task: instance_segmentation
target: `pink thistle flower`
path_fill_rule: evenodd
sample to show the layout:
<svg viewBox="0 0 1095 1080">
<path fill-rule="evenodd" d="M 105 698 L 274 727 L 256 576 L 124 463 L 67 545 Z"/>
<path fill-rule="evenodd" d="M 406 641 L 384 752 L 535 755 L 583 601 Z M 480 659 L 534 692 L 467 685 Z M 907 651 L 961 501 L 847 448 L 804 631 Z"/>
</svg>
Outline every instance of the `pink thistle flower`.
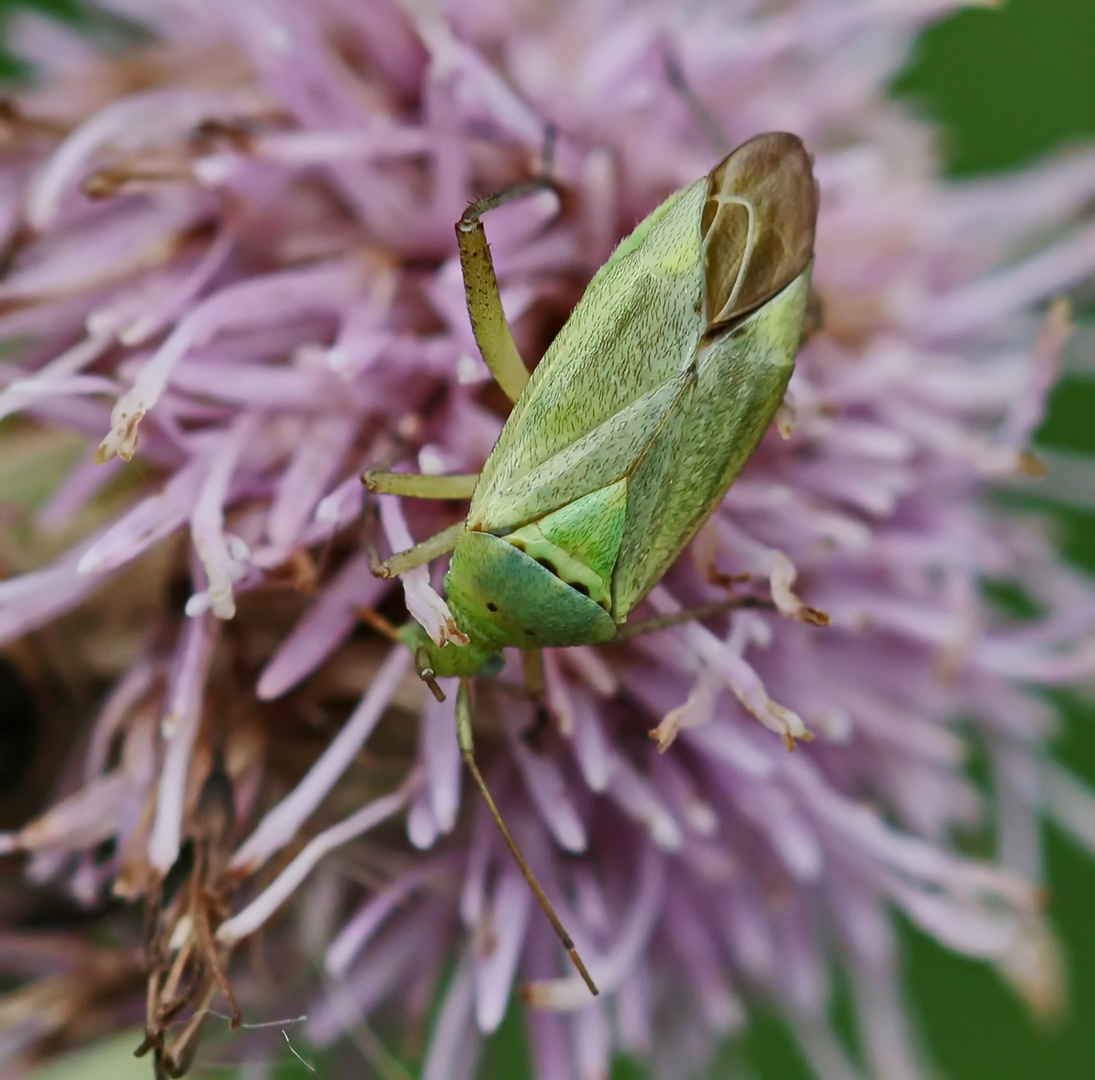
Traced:
<svg viewBox="0 0 1095 1080">
<path fill-rule="evenodd" d="M 24 18 L 14 45 L 39 66 L 40 86 L 5 114 L 0 221 L 8 240 L 1 315 L 3 447 L 52 488 L 4 537 L 0 633 L 31 683 L 61 686 L 87 723 L 41 813 L 0 835 L 0 853 L 24 853 L 27 880 L 102 913 L 113 949 L 20 933 L 29 893 L 11 904 L 0 970 L 23 983 L 0 1001 L 0 1062 L 16 1071 L 53 1048 L 139 1017 L 147 963 L 172 1068 L 187 1066 L 235 945 L 260 934 L 274 978 L 231 956 L 231 988 L 248 1019 L 308 1013 L 307 1037 L 324 1045 L 371 1017 L 414 1035 L 432 1019 L 421 1062 L 427 1080 L 467 1078 L 516 985 L 524 985 L 531 1050 L 543 1080 L 604 1077 L 616 1050 L 647 1058 L 656 1076 L 693 1075 L 761 998 L 778 1005 L 818 1076 L 903 1080 L 926 1074 L 901 1002 L 894 910 L 949 947 L 996 965 L 1037 1011 L 1059 1006 L 1061 961 L 1040 909 L 1039 816 L 1047 812 L 1092 844 L 1095 801 L 1045 755 L 1056 717 L 1035 688 L 1080 683 L 1095 675 L 1095 596 L 1089 583 L 1061 565 L 1039 521 L 1007 514 L 987 497 L 995 482 L 1037 471 L 1028 449 L 1070 327 L 1061 295 L 1095 273 L 1095 154 L 1081 152 L 1017 176 L 954 185 L 938 178 L 929 131 L 884 93 L 918 28 L 955 5 L 945 0 L 710 5 L 584 3 L 539 10 L 481 0 L 441 9 L 391 0 L 252 0 L 223 6 L 114 1 L 108 7 L 149 24 L 155 43 L 109 59 L 56 25 Z M 825 324 L 801 351 L 787 406 L 723 505 L 647 602 L 651 614 L 718 600 L 735 581 L 772 605 L 613 646 L 548 652 L 544 711 L 511 690 L 521 677 L 517 656 L 475 702 L 479 753 L 508 820 L 603 990 L 594 1001 L 571 970 L 478 800 L 464 799 L 452 701 L 435 702 L 414 677 L 410 655 L 360 624 L 363 609 L 400 610 L 358 546 L 364 466 L 409 458 L 421 472 L 476 472 L 503 424 L 467 320 L 452 230 L 467 200 L 528 176 L 553 124 L 558 189 L 500 209 L 487 222 L 505 305 L 525 355 L 534 360 L 618 239 L 664 195 L 706 173 L 717 155 L 666 71 L 674 62 L 732 144 L 763 130 L 794 130 L 814 153 L 821 194 L 815 277 Z M 459 509 L 379 498 L 382 529 L 394 550 L 458 520 Z M 834 965 L 848 973 L 866 1062 L 855 1066 L 827 1021 Z M 459 633 L 436 592 L 437 568 L 406 575 L 406 608 L 436 636 Z M 1038 618 L 1012 620 L 983 599 L 984 579 L 1015 581 L 1039 606 Z M 999 825 L 991 859 L 964 856 L 954 835 L 993 816 Z M 972 736 L 988 750 L 992 805 L 963 771 Z M 136 920 L 104 906 L 108 896 L 145 901 L 153 929 L 142 957 Z M 256 1061 L 278 1053 L 277 1030 L 240 1033 L 233 1052 Z M 789 755 L 782 740 L 810 731 L 814 742 Z"/>
</svg>

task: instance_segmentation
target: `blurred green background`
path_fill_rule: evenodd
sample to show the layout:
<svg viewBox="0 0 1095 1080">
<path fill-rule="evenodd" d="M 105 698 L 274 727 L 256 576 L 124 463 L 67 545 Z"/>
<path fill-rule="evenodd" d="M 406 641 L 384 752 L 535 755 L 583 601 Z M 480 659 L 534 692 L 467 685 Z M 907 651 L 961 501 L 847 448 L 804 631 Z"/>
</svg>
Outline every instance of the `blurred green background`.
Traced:
<svg viewBox="0 0 1095 1080">
<path fill-rule="evenodd" d="M 894 91 L 943 125 L 950 171 L 959 176 L 1010 168 L 1070 143 L 1095 138 L 1095 0 L 1011 0 L 998 9 L 977 8 L 959 12 L 928 30 Z M 985 966 L 951 955 L 907 926 L 904 932 L 910 1001 L 941 1076 L 956 1080 L 1084 1080 L 1095 1077 L 1095 861 L 1051 826 L 1047 829 L 1046 848 L 1050 916 L 1064 943 L 1070 967 L 1071 1013 L 1052 1030 L 1039 1029 L 1018 1001 Z M 761 1080 L 812 1080 L 777 1019 L 762 1016 L 711 1073 L 718 1080 L 747 1063 Z M 1038 438 L 1043 446 L 1095 452 L 1095 380 L 1066 377 L 1053 395 L 1051 412 Z M 1055 749 L 1060 759 L 1095 786 L 1095 710 L 1064 694 L 1060 699 L 1066 722 Z M 515 1009 L 491 1047 L 480 1076 L 492 1080 L 522 1080 L 527 1076 L 518 1017 Z M 1065 553 L 1095 572 L 1095 514 L 1056 509 Z M 127 1052 L 99 1074 L 88 1058 L 65 1076 L 142 1076 Z M 283 1080 L 326 1075 L 320 1057 L 316 1074 L 288 1056 L 276 1073 Z M 74 17 L 79 8 L 72 0 L 40 0 L 36 5 Z M 611 1080 L 638 1080 L 643 1073 L 628 1062 L 619 1062 Z M 18 71 L 13 61 L 0 59 L 0 75 Z M 11 7 L 10 0 L 0 0 L 0 11 Z"/>
<path fill-rule="evenodd" d="M 894 93 L 940 123 L 950 173 L 959 177 L 1014 168 L 1068 145 L 1095 140 L 1095 0 L 1007 0 L 997 8 L 977 7 L 958 12 L 924 32 L 906 71 L 894 82 Z M 1069 965 L 1070 1013 L 1050 1029 L 1040 1027 L 991 969 L 950 953 L 906 924 L 904 931 L 908 995 L 933 1063 L 946 1080 L 1090 1080 L 1095 1077 L 1095 860 L 1053 826 L 1046 826 L 1048 913 L 1062 940 Z M 1053 394 L 1050 412 L 1038 436 L 1038 445 L 1095 454 L 1095 380 L 1066 375 Z M 751 1030 L 740 1053 L 765 1080 L 813 1080 L 779 1023 L 770 1017 Z M 1095 709 L 1071 695 L 1058 695 L 1065 724 L 1054 748 L 1057 758 L 1095 786 Z M 1062 548 L 1069 558 L 1095 573 L 1095 513 L 1046 506 L 1058 519 Z M 1078 309 L 1075 317 L 1091 324 L 1095 311 Z M 712 1075 L 720 1079 L 733 1070 L 726 1067 Z"/>
<path fill-rule="evenodd" d="M 970 8 L 948 18 L 925 31 L 907 69 L 894 84 L 894 92 L 940 123 L 951 175 L 963 176 L 1014 168 L 1063 147 L 1095 139 L 1095 0 L 1009 0 L 996 8 Z M 1063 942 L 1068 959 L 1071 1003 L 1069 1016 L 1050 1029 L 1041 1028 L 990 969 L 950 953 L 906 925 L 906 969 L 911 1003 L 940 1076 L 954 1080 L 1088 1080 L 1095 1077 L 1095 861 L 1053 826 L 1046 827 L 1048 913 Z M 1053 394 L 1050 413 L 1037 437 L 1041 446 L 1095 453 L 1095 380 L 1066 376 Z M 1055 748 L 1058 759 L 1095 786 L 1095 709 L 1070 695 L 1058 695 L 1065 722 Z M 770 1019 L 749 1033 L 743 1053 L 765 1080 L 812 1080 L 777 1021 Z M 1095 514 L 1047 506 L 1059 521 L 1062 548 L 1069 557 L 1095 573 Z M 1095 311 L 1079 309 L 1077 319 L 1092 321 Z"/>
<path fill-rule="evenodd" d="M 1095 0 L 1012 0 L 997 9 L 970 9 L 926 31 L 911 66 L 895 86 L 895 92 L 917 103 L 947 130 L 950 171 L 959 176 L 1014 167 L 1068 144 L 1095 139 Z M 1086 1080 L 1095 1074 L 1095 860 L 1050 825 L 1046 837 L 1049 914 L 1065 945 L 1070 970 L 1071 1014 L 1054 1030 L 1039 1029 L 1019 1003 L 987 968 L 951 955 L 912 931 L 906 933 L 912 1000 L 941 1073 L 958 1080 Z M 1066 376 L 1058 386 L 1037 442 L 1045 446 L 1095 453 L 1095 381 Z M 1095 710 L 1064 694 L 1059 698 L 1066 723 L 1054 750 L 1060 760 L 1095 785 Z M 1057 509 L 1063 548 L 1069 557 L 1095 572 L 1095 515 Z M 1076 317 L 1090 321 L 1095 312 L 1080 310 Z"/>
</svg>

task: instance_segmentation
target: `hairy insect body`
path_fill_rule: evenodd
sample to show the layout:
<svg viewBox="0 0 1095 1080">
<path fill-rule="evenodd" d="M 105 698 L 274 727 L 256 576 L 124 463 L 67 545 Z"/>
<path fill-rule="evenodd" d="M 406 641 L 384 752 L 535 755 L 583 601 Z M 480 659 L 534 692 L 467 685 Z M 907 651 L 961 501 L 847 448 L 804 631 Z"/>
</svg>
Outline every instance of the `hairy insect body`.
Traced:
<svg viewBox="0 0 1095 1080">
<path fill-rule="evenodd" d="M 786 135 L 787 145 L 767 149 L 775 165 L 797 171 L 790 182 L 802 208 L 769 206 L 788 192 L 748 173 L 762 167 L 732 155 L 707 177 L 668 198 L 625 239 L 595 277 L 522 392 L 478 481 L 464 531 L 457 540 L 445 585 L 453 615 L 463 631 L 486 650 L 589 644 L 607 641 L 709 517 L 750 456 L 777 410 L 793 368 L 808 294 L 816 196 L 802 144 Z M 452 646 L 435 655 L 438 674 L 448 674 Z"/>
</svg>

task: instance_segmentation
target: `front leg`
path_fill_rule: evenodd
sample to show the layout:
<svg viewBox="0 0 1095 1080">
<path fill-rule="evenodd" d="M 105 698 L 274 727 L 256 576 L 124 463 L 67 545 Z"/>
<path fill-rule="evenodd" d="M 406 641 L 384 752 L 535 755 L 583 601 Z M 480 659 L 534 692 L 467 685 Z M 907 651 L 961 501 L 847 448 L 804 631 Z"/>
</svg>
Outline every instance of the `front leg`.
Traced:
<svg viewBox="0 0 1095 1080">
<path fill-rule="evenodd" d="M 390 579 L 433 560 L 453 550 L 458 539 L 465 526 L 465 522 L 461 520 L 448 528 L 401 552 L 396 553 L 386 559 L 381 560 L 373 549 L 369 551 L 371 572 L 377 577 Z"/>
<path fill-rule="evenodd" d="M 529 378 L 529 372 L 516 346 L 502 307 L 497 281 L 481 215 L 512 199 L 528 196 L 551 186 L 545 178 L 515 185 L 469 205 L 456 227 L 467 306 L 475 338 L 484 360 L 498 384 L 511 402 L 516 402 Z"/>
<path fill-rule="evenodd" d="M 545 695 L 546 684 L 543 654 L 542 650 L 522 650 L 521 656 L 526 692 L 529 698 L 541 705 Z"/>
<path fill-rule="evenodd" d="M 466 499 L 471 497 L 478 479 L 478 474 L 462 474 L 442 475 L 395 473 L 370 469 L 363 474 L 362 479 L 370 493 L 434 499 Z M 371 572 L 376 576 L 389 579 L 428 562 L 452 550 L 464 526 L 464 522 L 460 521 L 404 551 L 396 553 L 386 559 L 381 559 L 372 539 L 367 535 L 365 545 L 370 561 Z"/>
</svg>

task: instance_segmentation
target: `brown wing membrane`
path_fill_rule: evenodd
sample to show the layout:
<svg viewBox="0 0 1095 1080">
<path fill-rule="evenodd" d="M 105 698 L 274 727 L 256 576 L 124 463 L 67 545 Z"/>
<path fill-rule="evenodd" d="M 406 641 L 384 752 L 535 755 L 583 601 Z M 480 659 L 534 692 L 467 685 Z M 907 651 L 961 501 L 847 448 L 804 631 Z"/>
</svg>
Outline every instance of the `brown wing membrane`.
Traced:
<svg viewBox="0 0 1095 1080">
<path fill-rule="evenodd" d="M 809 157 L 800 139 L 789 133 L 768 133 L 756 137 L 737 148 L 709 174 L 706 200 L 701 218 L 705 287 L 705 313 L 708 323 L 707 334 L 725 329 L 781 291 L 805 269 L 812 257 L 818 196 Z"/>
</svg>

